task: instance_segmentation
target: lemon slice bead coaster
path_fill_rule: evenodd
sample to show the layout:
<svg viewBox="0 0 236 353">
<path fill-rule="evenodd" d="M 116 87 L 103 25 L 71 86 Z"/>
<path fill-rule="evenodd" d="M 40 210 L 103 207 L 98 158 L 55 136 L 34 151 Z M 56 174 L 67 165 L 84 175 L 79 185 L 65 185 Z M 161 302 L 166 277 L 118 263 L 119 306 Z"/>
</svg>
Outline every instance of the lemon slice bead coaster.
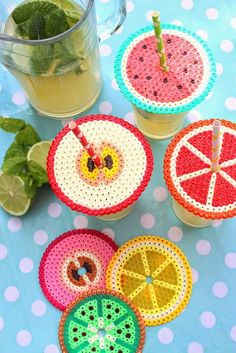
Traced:
<svg viewBox="0 0 236 353">
<path fill-rule="evenodd" d="M 130 353 L 141 352 L 144 342 L 144 323 L 140 314 L 134 306 L 120 294 L 105 289 L 103 290 L 97 290 L 89 292 L 73 301 L 67 308 L 62 316 L 59 327 L 59 339 L 61 348 L 63 353 Z"/>
<path fill-rule="evenodd" d="M 107 274 L 106 279 L 107 287 L 123 294 L 137 306 L 141 313 L 147 326 L 153 326 L 167 322 L 173 319 L 182 312 L 190 299 L 192 286 L 192 276 L 189 264 L 185 256 L 179 248 L 169 241 L 157 236 L 140 236 L 132 239 L 119 248 L 112 258 L 107 269 Z"/>
</svg>

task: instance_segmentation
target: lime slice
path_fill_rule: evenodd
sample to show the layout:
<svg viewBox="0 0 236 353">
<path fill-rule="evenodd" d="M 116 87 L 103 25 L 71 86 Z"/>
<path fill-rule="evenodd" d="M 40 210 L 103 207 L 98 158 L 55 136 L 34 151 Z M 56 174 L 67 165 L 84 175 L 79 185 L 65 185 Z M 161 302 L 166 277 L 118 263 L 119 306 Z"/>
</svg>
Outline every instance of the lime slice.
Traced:
<svg viewBox="0 0 236 353">
<path fill-rule="evenodd" d="M 37 163 L 46 171 L 46 167 L 48 152 L 51 145 L 51 141 L 40 141 L 32 146 L 28 152 L 27 157 L 28 161 L 32 160 L 33 161 Z"/>
<path fill-rule="evenodd" d="M 30 206 L 31 202 L 27 197 L 24 188 L 24 183 L 20 177 L 16 176 L 9 176 L 2 173 L 0 176 L 0 206 L 7 212 L 11 214 L 16 216 L 20 216 L 26 213 Z"/>
</svg>

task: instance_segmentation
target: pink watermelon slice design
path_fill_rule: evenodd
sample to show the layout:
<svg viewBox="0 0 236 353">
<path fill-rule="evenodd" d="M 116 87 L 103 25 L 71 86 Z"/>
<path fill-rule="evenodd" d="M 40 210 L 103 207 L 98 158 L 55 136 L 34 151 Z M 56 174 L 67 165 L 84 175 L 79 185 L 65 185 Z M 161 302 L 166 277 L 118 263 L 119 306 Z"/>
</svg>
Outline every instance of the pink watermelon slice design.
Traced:
<svg viewBox="0 0 236 353">
<path fill-rule="evenodd" d="M 179 203 L 189 211 L 204 218 L 219 219 L 236 216 L 236 124 L 221 119 L 222 129 L 220 163 L 220 168 L 218 172 L 213 172 L 211 168 L 211 162 L 212 124 L 214 120 L 212 119 L 195 123 L 190 125 L 177 134 L 168 147 L 166 153 L 164 163 L 164 176 L 170 192 L 177 202 Z"/>
<path fill-rule="evenodd" d="M 153 34 L 141 40 L 134 46 L 129 54 L 126 66 L 126 72 L 129 80 L 134 89 L 142 96 L 153 101 L 162 103 L 177 102 L 187 98 L 193 94 L 196 90 L 202 81 L 204 70 L 204 65 L 200 53 L 192 43 L 183 37 L 179 36 L 175 34 L 163 33 L 163 37 L 167 62 L 170 69 L 168 73 L 163 72 L 159 64 L 156 48 L 156 39 Z"/>
</svg>

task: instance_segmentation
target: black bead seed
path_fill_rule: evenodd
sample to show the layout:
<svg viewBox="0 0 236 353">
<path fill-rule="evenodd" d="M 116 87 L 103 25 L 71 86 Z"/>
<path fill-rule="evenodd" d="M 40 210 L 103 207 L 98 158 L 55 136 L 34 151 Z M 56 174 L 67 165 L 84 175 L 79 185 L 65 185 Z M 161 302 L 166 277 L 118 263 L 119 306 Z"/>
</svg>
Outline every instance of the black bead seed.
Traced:
<svg viewBox="0 0 236 353">
<path fill-rule="evenodd" d="M 169 81 L 167 80 L 169 79 L 165 78 L 163 80 L 164 83 L 167 83 Z"/>
<path fill-rule="evenodd" d="M 95 164 L 92 158 L 90 156 L 87 161 L 87 167 L 89 171 L 89 172 L 93 172 L 93 171 L 95 168 Z"/>
<path fill-rule="evenodd" d="M 130 338 L 131 337 L 130 333 L 127 333 L 126 336 L 126 338 Z"/>
<path fill-rule="evenodd" d="M 108 348 L 112 351 L 115 349 L 113 348 L 115 347 L 111 346 Z"/>
<path fill-rule="evenodd" d="M 191 79 L 191 83 L 194 84 L 195 82 L 195 80 L 193 79 Z"/>
<path fill-rule="evenodd" d="M 75 342 L 79 341 L 77 340 L 79 339 L 75 337 L 73 340 Z"/>
<path fill-rule="evenodd" d="M 189 72 L 188 71 L 186 67 L 183 71 L 185 73 Z"/>
<path fill-rule="evenodd" d="M 129 329 L 131 327 L 129 326 L 131 325 L 127 324 L 125 326 L 126 329 Z"/>
<path fill-rule="evenodd" d="M 142 46 L 143 49 L 147 49 L 147 46 L 145 45 Z"/>
<path fill-rule="evenodd" d="M 92 322 L 94 320 L 94 316 L 91 315 L 89 318 Z"/>
<path fill-rule="evenodd" d="M 115 313 L 119 313 L 120 311 L 117 307 L 115 310 Z"/>
<path fill-rule="evenodd" d="M 111 309 L 111 305 L 109 303 L 107 306 L 107 309 Z"/>
<path fill-rule="evenodd" d="M 180 85 L 177 86 L 178 89 L 182 89 L 182 86 Z"/>
<path fill-rule="evenodd" d="M 152 77 L 151 76 L 147 76 L 146 78 L 147 80 L 151 80 Z"/>
<path fill-rule="evenodd" d="M 89 310 L 93 310 L 95 308 L 93 306 L 89 306 Z"/>
<path fill-rule="evenodd" d="M 105 164 L 106 166 L 109 170 L 113 168 L 113 160 L 111 155 L 107 155 L 104 159 L 105 160 Z"/>
<path fill-rule="evenodd" d="M 86 336 L 86 332 L 82 332 L 82 336 L 85 337 Z"/>
<path fill-rule="evenodd" d="M 196 60 L 195 59 L 194 64 L 198 64 L 198 61 Z"/>
<path fill-rule="evenodd" d="M 140 76 L 136 75 L 135 74 L 134 79 L 138 79 L 139 77 Z"/>
<path fill-rule="evenodd" d="M 172 55 L 171 53 L 168 53 L 167 56 L 169 59 L 173 56 Z"/>
<path fill-rule="evenodd" d="M 171 39 L 169 39 L 168 38 L 167 43 L 171 43 Z"/>
<path fill-rule="evenodd" d="M 119 328 L 117 331 L 117 334 L 121 334 L 122 332 L 121 328 L 120 330 Z"/>
<path fill-rule="evenodd" d="M 96 350 L 96 348 L 94 347 L 90 350 L 93 352 L 97 351 Z"/>
<path fill-rule="evenodd" d="M 143 57 L 139 57 L 139 61 L 142 62 L 144 61 Z"/>
<path fill-rule="evenodd" d="M 186 54 L 187 56 L 187 52 L 185 50 L 182 54 L 185 56 Z"/>
<path fill-rule="evenodd" d="M 73 332 L 77 332 L 79 330 L 77 328 L 73 328 Z"/>
<path fill-rule="evenodd" d="M 111 315 L 109 313 L 107 316 L 107 319 L 111 319 Z"/>
<path fill-rule="evenodd" d="M 119 350 L 118 353 L 123 353 L 123 351 L 121 350 Z"/>
<path fill-rule="evenodd" d="M 157 96 L 157 91 L 154 91 L 153 94 L 155 96 Z"/>
<path fill-rule="evenodd" d="M 85 316 L 86 312 L 85 314 L 85 311 L 82 311 L 81 314 L 83 316 Z"/>
</svg>

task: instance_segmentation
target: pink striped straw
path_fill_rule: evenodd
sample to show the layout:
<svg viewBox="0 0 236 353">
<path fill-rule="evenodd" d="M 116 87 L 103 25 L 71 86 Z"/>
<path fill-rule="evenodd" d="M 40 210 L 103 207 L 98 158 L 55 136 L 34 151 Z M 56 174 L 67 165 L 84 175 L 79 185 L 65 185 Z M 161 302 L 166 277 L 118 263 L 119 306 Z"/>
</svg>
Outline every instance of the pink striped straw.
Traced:
<svg viewBox="0 0 236 353">
<path fill-rule="evenodd" d="M 81 144 L 88 153 L 98 168 L 102 168 L 103 166 L 103 164 L 101 160 L 97 154 L 95 152 L 91 145 L 87 140 L 83 133 L 80 129 L 76 122 L 72 121 L 71 121 L 68 126 L 69 128 L 79 140 Z"/>
<path fill-rule="evenodd" d="M 221 122 L 218 120 L 214 120 L 213 124 L 212 137 L 212 169 L 214 172 L 218 172 L 219 170 L 220 151 L 221 145 Z"/>
</svg>

